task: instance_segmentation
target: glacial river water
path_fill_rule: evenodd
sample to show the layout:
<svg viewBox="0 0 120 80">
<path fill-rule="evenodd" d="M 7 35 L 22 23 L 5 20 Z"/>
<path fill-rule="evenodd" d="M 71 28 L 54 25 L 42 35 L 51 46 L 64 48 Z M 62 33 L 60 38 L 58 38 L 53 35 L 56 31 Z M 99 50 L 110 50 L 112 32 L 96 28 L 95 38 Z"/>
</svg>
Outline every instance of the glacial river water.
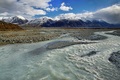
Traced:
<svg viewBox="0 0 120 80">
<path fill-rule="evenodd" d="M 102 35 L 107 37 L 107 39 L 94 41 L 84 40 L 78 40 L 72 37 L 64 37 L 48 41 L 41 42 L 37 43 L 27 44 L 18 44 L 2 46 L 0 48 L 0 80 L 120 80 L 120 69 L 115 66 L 117 65 L 115 65 L 108 60 L 108 59 L 113 52 L 116 52 L 120 50 L 120 37 L 107 34 L 104 33 L 106 32 L 98 32 L 94 33 L 97 34 Z M 87 44 L 83 42 L 88 42 Z M 93 42 L 94 43 L 89 43 L 89 42 Z M 82 42 L 84 43 L 79 43 Z"/>
</svg>

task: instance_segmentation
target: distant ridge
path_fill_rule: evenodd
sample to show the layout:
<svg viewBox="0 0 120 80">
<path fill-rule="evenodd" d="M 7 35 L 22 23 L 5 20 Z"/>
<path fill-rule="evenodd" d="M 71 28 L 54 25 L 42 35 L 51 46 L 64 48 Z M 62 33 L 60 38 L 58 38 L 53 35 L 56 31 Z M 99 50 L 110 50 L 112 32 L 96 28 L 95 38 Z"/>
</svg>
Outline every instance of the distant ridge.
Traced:
<svg viewBox="0 0 120 80">
<path fill-rule="evenodd" d="M 77 18 L 66 18 L 62 17 L 61 19 L 61 17 L 56 19 L 48 17 L 44 16 L 46 17 L 42 17 L 38 19 L 28 20 L 25 18 L 21 16 L 16 16 L 6 19 L 2 19 L 2 21 L 9 23 L 17 24 L 23 27 L 27 27 L 25 26 L 30 27 L 52 27 L 67 28 L 120 28 L 120 24 L 111 24 L 105 21 L 95 20 L 84 20 Z"/>
<path fill-rule="evenodd" d="M 10 17 L 6 19 L 3 18 L 2 21 L 9 23 L 18 24 L 19 25 L 27 23 L 29 21 L 27 19 L 21 16 L 12 16 L 14 17 Z"/>
<path fill-rule="evenodd" d="M 0 21 L 0 31 L 5 31 L 18 30 L 23 30 L 21 27 L 15 24 L 3 22 L 4 21 Z"/>
<path fill-rule="evenodd" d="M 25 24 L 24 25 L 24 26 L 39 27 L 52 27 L 67 28 L 120 28 L 120 24 L 111 24 L 104 21 L 99 21 L 95 20 L 91 21 L 88 20 L 84 21 L 80 19 L 76 20 L 66 19 L 57 20 L 53 20 L 48 18 L 49 19 L 45 18 L 47 19 L 42 19 L 32 20 L 28 22 Z"/>
</svg>

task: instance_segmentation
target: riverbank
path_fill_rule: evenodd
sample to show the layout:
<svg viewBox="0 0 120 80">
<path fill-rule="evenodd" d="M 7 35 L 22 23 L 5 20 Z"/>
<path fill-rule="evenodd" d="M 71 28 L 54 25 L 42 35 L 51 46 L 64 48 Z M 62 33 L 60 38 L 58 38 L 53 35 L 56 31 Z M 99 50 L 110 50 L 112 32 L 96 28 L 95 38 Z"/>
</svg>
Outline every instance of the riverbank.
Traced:
<svg viewBox="0 0 120 80">
<path fill-rule="evenodd" d="M 62 35 L 64 35 L 64 37 L 67 37 L 67 35 L 80 39 L 83 38 L 81 39 L 88 38 L 91 34 L 92 36 L 94 32 L 101 31 L 105 31 L 110 30 L 112 29 L 68 29 L 64 28 L 66 29 L 62 28 L 63 29 L 57 28 L 34 28 L 28 29 L 27 27 L 27 29 L 20 31 L 0 31 L 0 45 L 12 44 L 21 43 L 33 43 L 38 42 L 45 41 L 60 37 Z"/>
</svg>

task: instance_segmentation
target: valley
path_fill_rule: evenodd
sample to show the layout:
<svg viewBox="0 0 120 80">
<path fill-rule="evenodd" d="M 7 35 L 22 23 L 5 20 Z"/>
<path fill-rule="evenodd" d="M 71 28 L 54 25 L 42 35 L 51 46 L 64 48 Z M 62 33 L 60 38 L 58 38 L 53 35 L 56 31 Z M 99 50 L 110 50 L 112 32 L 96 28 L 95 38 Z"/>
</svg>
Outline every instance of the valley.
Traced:
<svg viewBox="0 0 120 80">
<path fill-rule="evenodd" d="M 120 80 L 120 0 L 0 0 L 0 80 Z"/>
</svg>

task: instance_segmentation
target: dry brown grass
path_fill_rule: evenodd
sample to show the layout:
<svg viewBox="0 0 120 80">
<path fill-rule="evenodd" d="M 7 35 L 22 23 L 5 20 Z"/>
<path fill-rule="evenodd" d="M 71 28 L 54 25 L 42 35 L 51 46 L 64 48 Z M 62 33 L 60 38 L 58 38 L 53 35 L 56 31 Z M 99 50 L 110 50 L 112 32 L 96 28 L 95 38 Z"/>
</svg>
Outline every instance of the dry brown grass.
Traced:
<svg viewBox="0 0 120 80">
<path fill-rule="evenodd" d="M 8 31 L 13 30 L 11 31 L 16 30 L 24 30 L 19 26 L 14 24 L 8 23 L 1 21 L 0 22 L 0 31 Z"/>
<path fill-rule="evenodd" d="M 59 34 L 53 33 L 48 31 L 48 32 L 41 31 L 39 28 L 39 30 L 37 29 L 35 30 L 31 30 L 17 31 L 0 31 L 0 45 L 7 44 L 22 43 L 30 43 L 44 41 L 52 39 L 59 36 Z"/>
<path fill-rule="evenodd" d="M 93 34 L 93 32 L 100 31 L 104 31 L 109 30 L 111 29 L 65 29 L 61 28 L 63 29 L 59 28 L 33 28 L 29 29 L 20 31 L 0 31 L 0 45 L 8 44 L 21 43 L 30 43 L 44 41 L 52 39 L 58 37 L 63 34 L 70 33 L 72 33 L 71 36 L 76 37 L 80 37 L 78 36 L 83 37 L 87 37 Z"/>
</svg>

